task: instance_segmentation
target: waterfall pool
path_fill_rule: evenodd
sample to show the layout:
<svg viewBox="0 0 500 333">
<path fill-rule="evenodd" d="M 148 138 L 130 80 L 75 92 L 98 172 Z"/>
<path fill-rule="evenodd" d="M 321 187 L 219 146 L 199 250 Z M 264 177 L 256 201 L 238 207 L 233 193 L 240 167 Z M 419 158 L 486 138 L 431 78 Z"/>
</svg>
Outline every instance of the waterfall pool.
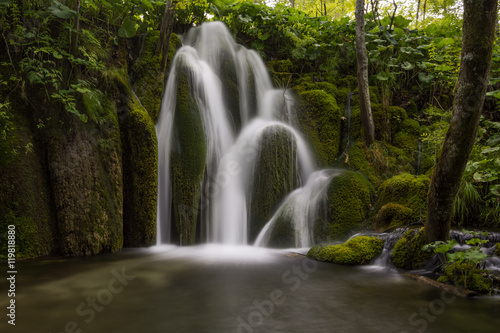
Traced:
<svg viewBox="0 0 500 333">
<path fill-rule="evenodd" d="M 16 329 L 20 332 L 90 332 L 101 333 L 156 332 L 194 333 L 313 332 L 496 332 L 500 326 L 500 296 L 462 299 L 404 277 L 400 272 L 375 266 L 351 267 L 313 261 L 294 253 L 298 250 L 277 250 L 243 246 L 228 246 L 207 244 L 190 247 L 164 246 L 143 249 L 126 249 L 116 254 L 82 258 L 43 258 L 18 263 L 16 295 Z M 0 323 L 0 331 L 5 332 L 8 325 L 5 317 Z M 8 290 L 7 282 L 4 278 L 0 283 L 2 293 Z M 3 297 L 0 305 L 5 310 L 8 305 Z"/>
</svg>

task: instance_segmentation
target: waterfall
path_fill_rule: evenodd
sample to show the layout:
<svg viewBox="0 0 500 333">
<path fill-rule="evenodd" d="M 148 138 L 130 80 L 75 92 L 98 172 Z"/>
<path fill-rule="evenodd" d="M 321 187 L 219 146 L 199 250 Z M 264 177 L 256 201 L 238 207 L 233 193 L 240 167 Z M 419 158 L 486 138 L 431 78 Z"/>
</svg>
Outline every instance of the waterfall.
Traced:
<svg viewBox="0 0 500 333">
<path fill-rule="evenodd" d="M 296 119 L 293 97 L 288 91 L 274 88 L 264 63 L 257 53 L 237 44 L 221 22 L 211 22 L 190 30 L 172 63 L 156 128 L 158 140 L 158 173 L 157 244 L 176 242 L 183 244 L 193 243 L 195 236 L 197 241 L 215 242 L 227 244 L 248 244 L 252 202 L 252 187 L 256 184 L 255 173 L 264 155 L 263 149 L 269 137 L 283 138 L 290 146 L 283 149 L 288 164 L 284 167 L 294 171 L 286 190 L 290 193 L 279 210 L 293 202 L 294 222 L 298 235 L 295 244 L 302 247 L 310 245 L 312 237 L 308 220 L 317 211 L 316 207 L 333 174 L 329 171 L 315 172 L 315 163 L 306 141 L 295 127 Z M 269 230 L 272 226 L 272 219 L 265 228 Z M 290 186 L 300 187 L 294 191 Z"/>
</svg>

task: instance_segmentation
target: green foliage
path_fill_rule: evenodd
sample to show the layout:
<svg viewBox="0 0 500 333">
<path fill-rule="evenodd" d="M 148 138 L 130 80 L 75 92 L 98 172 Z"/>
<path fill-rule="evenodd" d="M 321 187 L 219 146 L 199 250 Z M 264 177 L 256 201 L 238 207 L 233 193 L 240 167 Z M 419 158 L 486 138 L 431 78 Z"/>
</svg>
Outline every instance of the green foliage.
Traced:
<svg viewBox="0 0 500 333">
<path fill-rule="evenodd" d="M 491 288 L 491 281 L 482 274 L 489 272 L 480 268 L 480 264 L 489 256 L 481 251 L 481 245 L 490 242 L 487 240 L 482 240 L 478 237 L 474 237 L 465 243 L 472 246 L 469 249 L 450 252 L 457 244 L 457 240 L 439 241 L 428 244 L 422 247 L 422 250 L 429 252 L 432 251 L 440 255 L 439 257 L 444 267 L 444 274 L 440 278 L 440 282 L 445 282 L 473 290 L 482 293 L 488 293 Z M 487 232 L 479 232 L 462 230 L 463 233 L 478 236 L 487 234 Z"/>
<path fill-rule="evenodd" d="M 383 248 L 383 241 L 377 237 L 359 236 L 349 240 L 343 244 L 335 245 L 329 245 L 325 246 L 321 245 L 317 245 L 311 248 L 308 253 L 307 256 L 318 260 L 331 262 L 339 264 L 356 265 L 368 264 L 377 255 L 381 253 Z"/>
<path fill-rule="evenodd" d="M 481 269 L 470 263 L 466 262 L 454 262 L 446 267 L 443 275 L 438 278 L 438 282 L 447 283 L 459 287 L 461 287 L 472 290 L 480 294 L 487 294 L 491 292 L 492 286 L 492 281 L 488 277 L 488 271 Z"/>
</svg>

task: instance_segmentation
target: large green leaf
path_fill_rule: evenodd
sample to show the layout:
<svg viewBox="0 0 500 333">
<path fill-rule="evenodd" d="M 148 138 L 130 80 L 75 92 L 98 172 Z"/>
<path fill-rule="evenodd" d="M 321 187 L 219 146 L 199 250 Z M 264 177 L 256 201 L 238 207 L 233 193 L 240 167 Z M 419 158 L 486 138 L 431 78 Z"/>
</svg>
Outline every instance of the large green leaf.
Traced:
<svg viewBox="0 0 500 333">
<path fill-rule="evenodd" d="M 123 22 L 122 26 L 119 30 L 118 33 L 119 37 L 126 38 L 130 38 L 135 36 L 136 34 L 138 25 L 131 19 L 128 17 L 126 17 Z"/>
<path fill-rule="evenodd" d="M 48 10 L 54 15 L 62 19 L 68 19 L 72 17 L 77 13 L 73 10 L 61 3 L 55 0 L 52 1 L 53 5 L 48 8 Z"/>
<path fill-rule="evenodd" d="M 434 75 L 433 74 L 419 73 L 419 75 L 418 76 L 420 81 L 427 84 L 431 82 L 434 77 Z"/>
<path fill-rule="evenodd" d="M 405 70 L 413 70 L 415 67 L 415 65 L 410 63 L 407 61 L 406 61 L 400 66 Z"/>
</svg>

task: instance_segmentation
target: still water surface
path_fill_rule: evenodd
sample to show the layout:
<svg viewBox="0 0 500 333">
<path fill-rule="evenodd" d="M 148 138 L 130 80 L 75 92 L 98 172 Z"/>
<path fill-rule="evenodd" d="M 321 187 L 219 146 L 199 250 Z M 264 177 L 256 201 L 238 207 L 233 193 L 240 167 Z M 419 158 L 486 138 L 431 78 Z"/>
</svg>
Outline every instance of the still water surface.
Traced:
<svg viewBox="0 0 500 333">
<path fill-rule="evenodd" d="M 404 277 L 398 272 L 378 267 L 350 267 L 312 261 L 285 250 L 275 250 L 247 247 L 231 247 L 215 245 L 204 245 L 184 248 L 168 246 L 145 249 L 128 249 L 117 254 L 83 258 L 41 259 L 18 263 L 16 302 L 16 326 L 7 325 L 5 314 L 0 324 L 0 332 L 88 332 L 105 333 L 158 332 L 193 333 L 324 332 L 498 332 L 500 325 L 500 297 L 487 297 L 460 299 Z M 9 289 L 4 279 L 0 284 L 2 294 Z M 0 303 L 2 310 L 7 306 L 6 297 L 1 296 Z"/>
</svg>

